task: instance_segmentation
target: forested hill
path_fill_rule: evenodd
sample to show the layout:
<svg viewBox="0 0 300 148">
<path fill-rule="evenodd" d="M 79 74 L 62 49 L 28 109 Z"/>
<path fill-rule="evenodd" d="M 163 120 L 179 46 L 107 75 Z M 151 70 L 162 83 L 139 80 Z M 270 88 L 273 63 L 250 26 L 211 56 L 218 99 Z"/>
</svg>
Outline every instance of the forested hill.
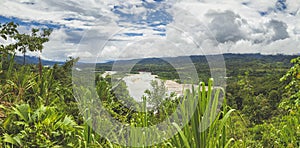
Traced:
<svg viewBox="0 0 300 148">
<path fill-rule="evenodd" d="M 253 54 L 238 54 L 226 53 L 228 54 L 223 54 L 224 60 L 225 58 L 226 65 L 229 64 L 238 63 L 255 62 L 260 61 L 264 63 L 274 63 L 279 62 L 285 64 L 290 64 L 290 60 L 298 56 L 296 55 L 281 55 L 283 54 L 271 55 Z M 98 67 L 103 67 L 107 68 L 107 66 L 111 66 L 116 62 L 124 64 L 129 64 L 135 62 L 142 65 L 150 64 L 157 65 L 161 65 L 171 61 L 172 62 L 180 62 L 184 59 L 189 58 L 194 62 L 200 62 L 202 63 L 207 62 L 206 57 L 207 56 L 201 55 L 193 55 L 188 57 L 186 56 L 174 57 L 154 58 L 137 59 L 129 60 L 111 61 L 104 63 L 97 63 Z"/>
<path fill-rule="evenodd" d="M 242 64 L 249 63 L 247 64 L 256 63 L 259 61 L 259 63 L 281 63 L 288 67 L 290 66 L 290 60 L 298 56 L 294 55 L 280 55 L 282 54 L 274 55 L 250 54 L 236 54 L 228 53 L 223 55 L 227 67 L 225 68 L 230 68 L 230 66 L 236 66 L 237 63 Z M 184 60 L 182 59 L 190 58 L 195 64 L 196 62 L 203 63 L 207 63 L 206 57 L 202 55 L 193 55 L 188 57 L 186 56 L 175 57 L 157 58 L 133 59 L 135 60 L 121 60 L 116 62 L 118 62 L 124 64 L 128 64 L 133 62 L 137 62 L 138 64 L 145 65 L 150 64 L 157 65 L 161 65 L 168 64 L 169 61 L 177 63 L 178 63 Z M 108 61 L 110 62 L 102 63 L 98 63 L 96 67 L 107 70 L 110 70 L 110 68 L 116 61 Z M 29 64 L 38 64 L 38 61 L 39 63 L 38 57 L 32 56 L 25 56 L 26 63 Z M 46 60 L 42 60 L 43 65 L 47 65 L 62 64 L 66 62 L 60 61 L 56 61 Z M 15 59 L 16 62 L 22 64 L 23 60 L 23 56 L 16 56 Z"/>
<path fill-rule="evenodd" d="M 25 59 L 25 63 L 28 64 L 38 64 L 39 62 L 39 61 L 38 57 L 32 56 L 27 56 L 26 54 Z M 65 63 L 66 62 L 59 61 L 43 60 L 42 58 L 42 62 L 44 66 L 53 66 L 54 64 L 58 64 L 60 65 Z M 21 64 L 23 64 L 24 57 L 22 56 L 15 56 L 15 62 Z"/>
<path fill-rule="evenodd" d="M 97 71 L 108 71 L 114 69 L 111 67 L 115 66 L 130 67 L 129 65 L 134 64 L 134 66 L 131 70 L 131 74 L 140 71 L 153 72 L 151 73 L 156 74 L 162 78 L 169 79 L 174 79 L 178 78 L 177 72 L 174 68 L 170 63 L 180 63 L 184 69 L 184 67 L 187 67 L 191 64 L 182 62 L 187 60 L 189 57 L 194 64 L 196 68 L 200 78 L 203 77 L 202 79 L 205 80 L 210 76 L 210 71 L 207 60 L 205 56 L 197 55 L 186 57 L 182 56 L 182 57 L 155 58 L 137 59 L 130 60 L 112 61 L 105 63 L 98 63 L 96 67 Z M 247 71 L 251 71 L 255 72 L 250 75 L 263 75 L 268 73 L 266 72 L 270 69 L 277 71 L 286 71 L 291 65 L 290 60 L 298 56 L 286 55 L 273 55 L 251 54 L 224 54 L 224 58 L 226 67 L 227 75 L 229 77 L 233 76 L 242 75 Z"/>
</svg>

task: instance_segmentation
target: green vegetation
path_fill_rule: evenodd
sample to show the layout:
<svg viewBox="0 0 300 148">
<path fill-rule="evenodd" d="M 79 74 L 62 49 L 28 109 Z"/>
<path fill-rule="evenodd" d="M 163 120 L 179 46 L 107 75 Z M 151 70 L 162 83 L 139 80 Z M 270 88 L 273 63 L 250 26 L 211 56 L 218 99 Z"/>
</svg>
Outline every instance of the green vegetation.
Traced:
<svg viewBox="0 0 300 148">
<path fill-rule="evenodd" d="M 209 79 L 210 73 L 205 57 L 197 56 L 191 56 L 192 60 L 199 74 L 199 79 L 203 81 L 195 88 L 186 91 L 183 96 L 178 97 L 173 94 L 165 97 L 165 87 L 154 80 L 152 84 L 153 90 L 147 90 L 140 105 L 130 96 L 125 81 L 118 81 L 118 86 L 112 86 L 111 82 L 114 77 L 108 76 L 104 78 L 97 74 L 95 81 L 96 89 L 98 97 L 92 97 L 84 102 L 75 98 L 73 90 L 71 70 L 73 66 L 79 59 L 70 58 L 62 65 L 55 65 L 51 67 L 43 67 L 41 62 L 37 65 L 21 63 L 16 63 L 14 59 L 18 50 L 24 55 L 29 51 L 42 51 L 44 45 L 52 31 L 48 29 L 32 29 L 31 34 L 19 34 L 17 25 L 13 23 L 0 24 L 0 37 L 5 40 L 14 39 L 15 43 L 0 45 L 0 147 L 124 147 L 98 134 L 90 125 L 101 119 L 106 119 L 104 115 L 91 119 L 91 114 L 99 114 L 100 110 L 94 106 L 95 102 L 101 102 L 109 115 L 127 127 L 151 127 L 163 121 L 167 122 L 171 126 L 159 128 L 166 129 L 174 129 L 178 133 L 151 147 L 211 147 L 300 147 L 300 112 L 299 108 L 300 90 L 300 57 L 279 55 L 274 56 L 252 55 L 225 55 L 228 78 L 226 92 L 221 89 L 213 88 L 213 80 Z M 146 59 L 137 64 L 133 69 L 133 73 L 140 71 L 149 71 L 163 79 L 175 80 L 179 78 L 175 69 L 167 62 L 155 59 Z M 140 135 L 132 131 L 127 138 L 130 143 L 142 147 L 148 147 L 142 144 L 137 145 L 141 140 L 149 142 L 166 137 L 171 133 L 154 134 L 152 139 L 146 139 L 145 135 Z M 107 124 L 98 126 L 114 136 L 118 136 L 116 127 L 111 127 L 112 123 L 108 120 Z M 98 71 L 111 70 L 113 63 L 97 64 Z M 186 120 L 190 118 L 188 123 L 182 126 L 177 121 L 181 118 Z M 92 96 L 88 88 L 82 88 L 85 96 Z M 84 110 L 77 107 L 83 104 L 93 108 Z M 190 105 L 196 104 L 195 111 L 191 111 Z M 149 111 L 146 104 L 152 105 L 154 109 Z M 180 63 L 180 58 L 168 59 Z M 188 65 L 182 65 L 182 73 Z M 177 110 L 183 114 L 172 114 Z M 162 130 L 157 127 L 154 131 Z M 204 90 L 207 85 L 209 90 Z"/>
</svg>

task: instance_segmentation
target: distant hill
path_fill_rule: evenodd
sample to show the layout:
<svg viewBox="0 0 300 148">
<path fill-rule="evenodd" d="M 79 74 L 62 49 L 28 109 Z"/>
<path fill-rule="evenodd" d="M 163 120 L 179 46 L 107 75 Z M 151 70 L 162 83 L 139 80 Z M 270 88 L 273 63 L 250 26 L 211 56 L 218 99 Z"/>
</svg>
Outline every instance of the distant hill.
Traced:
<svg viewBox="0 0 300 148">
<path fill-rule="evenodd" d="M 189 58 L 194 63 L 207 63 L 207 61 L 206 56 L 202 55 L 194 55 L 190 56 L 171 57 L 157 58 L 151 58 L 139 59 L 125 60 L 109 61 L 105 63 L 97 63 L 97 69 L 100 70 L 111 70 L 112 66 L 117 63 L 119 64 L 117 65 L 131 65 L 132 63 L 136 63 L 134 65 L 144 66 L 149 65 L 170 66 L 169 62 L 176 63 L 181 63 L 186 60 L 185 59 Z M 252 62 L 258 60 L 261 62 L 266 63 L 271 63 L 282 62 L 289 65 L 290 59 L 297 57 L 297 55 L 263 55 L 258 53 L 256 54 L 234 54 L 228 53 L 223 55 L 226 65 L 227 66 L 231 66 L 234 62 L 235 64 L 239 61 L 243 63 Z M 37 64 L 40 62 L 39 61 L 38 57 L 32 56 L 25 56 L 26 64 Z M 63 64 L 66 62 L 58 61 L 42 60 L 43 65 L 47 65 L 52 66 L 55 64 Z M 15 56 L 15 61 L 20 64 L 23 64 L 23 56 Z M 92 63 L 77 63 L 83 65 L 90 64 Z"/>
<path fill-rule="evenodd" d="M 25 56 L 25 60 L 26 64 L 38 64 L 39 62 L 39 61 L 38 57 L 32 56 Z M 58 65 L 63 64 L 66 62 L 57 61 L 54 61 L 44 60 L 42 58 L 42 60 L 43 65 L 47 66 L 45 65 L 53 66 L 55 64 L 60 64 Z M 15 59 L 16 62 L 20 64 L 23 64 L 23 56 L 16 56 Z"/>
<path fill-rule="evenodd" d="M 194 66 L 197 71 L 199 75 L 199 79 L 204 81 L 210 79 L 212 71 L 216 71 L 219 69 L 217 67 L 213 67 L 216 69 L 211 69 L 206 57 L 211 57 L 208 59 L 213 59 L 215 55 L 210 55 L 206 56 L 200 55 L 195 55 L 191 56 L 172 57 L 164 58 L 150 58 L 140 59 L 126 60 L 112 61 L 105 63 L 96 63 L 96 71 L 107 71 L 114 70 L 127 72 L 129 69 L 130 73 L 146 72 L 150 72 L 158 76 L 163 79 L 179 79 L 179 72 L 183 75 L 188 75 L 188 73 L 186 74 L 183 72 L 189 72 L 192 67 L 190 66 Z M 219 61 L 214 61 L 214 66 L 223 66 L 223 63 L 225 60 L 226 72 L 227 77 L 235 77 L 239 75 L 244 75 L 246 71 L 251 71 L 250 75 L 257 77 L 262 77 L 271 73 L 274 74 L 282 74 L 289 69 L 291 65 L 290 60 L 298 56 L 296 55 L 273 55 L 251 54 L 223 54 L 224 61 L 220 61 L 220 58 L 214 58 Z M 193 65 L 189 64 L 188 60 L 192 61 Z M 172 66 L 177 65 L 177 70 Z M 220 64 L 217 63 L 220 62 Z"/>
<path fill-rule="evenodd" d="M 169 63 L 167 62 L 177 63 L 181 63 L 186 60 L 185 59 L 189 58 L 194 63 L 207 63 L 207 61 L 206 56 L 202 55 L 193 55 L 191 56 L 170 57 L 160 58 L 151 58 L 139 59 L 125 60 L 111 61 L 104 63 L 97 63 L 97 68 L 101 69 L 102 70 L 108 70 L 114 65 L 126 65 L 134 63 L 134 65 L 138 64 L 139 65 L 150 65 L 148 64 L 155 65 L 164 65 Z M 223 54 L 223 55 L 226 65 L 228 64 L 230 65 L 239 61 L 243 63 L 252 62 L 257 60 L 264 63 L 271 63 L 282 62 L 286 64 L 289 64 L 290 60 L 293 58 L 297 57 L 297 55 L 280 55 L 282 54 L 274 55 L 263 55 L 258 53 L 252 54 L 236 54 L 226 53 L 228 54 Z M 215 56 L 213 55 L 208 55 L 211 56 Z"/>
</svg>

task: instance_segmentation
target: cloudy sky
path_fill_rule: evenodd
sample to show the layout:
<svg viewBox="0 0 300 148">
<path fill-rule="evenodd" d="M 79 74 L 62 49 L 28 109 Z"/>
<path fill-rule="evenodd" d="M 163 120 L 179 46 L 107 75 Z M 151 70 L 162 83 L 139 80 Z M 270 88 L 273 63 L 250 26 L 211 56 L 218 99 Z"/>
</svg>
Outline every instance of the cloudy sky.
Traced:
<svg viewBox="0 0 300 148">
<path fill-rule="evenodd" d="M 80 57 L 82 61 L 102 61 L 116 59 L 123 59 L 147 57 L 156 57 L 190 55 L 209 54 L 230 53 L 295 54 L 300 54 L 300 4 L 299 0 L 129 0 L 124 1 L 118 0 L 27 0 L 0 0 L 0 23 L 14 21 L 20 25 L 20 30 L 24 32 L 29 30 L 33 27 L 44 28 L 46 27 L 54 29 L 49 42 L 45 44 L 45 48 L 42 54 L 43 59 L 65 61 L 69 56 L 76 57 Z"/>
</svg>

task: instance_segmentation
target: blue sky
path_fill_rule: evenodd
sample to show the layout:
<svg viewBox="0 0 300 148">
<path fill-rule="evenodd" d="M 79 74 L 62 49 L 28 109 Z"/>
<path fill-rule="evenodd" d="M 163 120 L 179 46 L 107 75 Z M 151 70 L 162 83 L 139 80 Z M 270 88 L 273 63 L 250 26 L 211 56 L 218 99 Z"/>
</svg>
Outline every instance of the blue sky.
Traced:
<svg viewBox="0 0 300 148">
<path fill-rule="evenodd" d="M 65 61 L 69 56 L 79 57 L 84 61 L 102 61 L 114 59 L 124 59 L 150 57 L 177 56 L 186 55 L 204 54 L 233 53 L 252 53 L 275 54 L 279 53 L 290 54 L 298 54 L 300 45 L 300 3 L 296 0 L 221 0 L 137 0 L 127 1 L 105 0 L 66 0 L 62 1 L 50 0 L 45 1 L 35 0 L 2 0 L 0 7 L 0 22 L 3 23 L 13 21 L 20 25 L 20 30 L 27 33 L 32 27 L 45 28 L 45 27 L 54 29 L 49 41 L 45 46 L 42 56 L 44 59 Z"/>
</svg>

